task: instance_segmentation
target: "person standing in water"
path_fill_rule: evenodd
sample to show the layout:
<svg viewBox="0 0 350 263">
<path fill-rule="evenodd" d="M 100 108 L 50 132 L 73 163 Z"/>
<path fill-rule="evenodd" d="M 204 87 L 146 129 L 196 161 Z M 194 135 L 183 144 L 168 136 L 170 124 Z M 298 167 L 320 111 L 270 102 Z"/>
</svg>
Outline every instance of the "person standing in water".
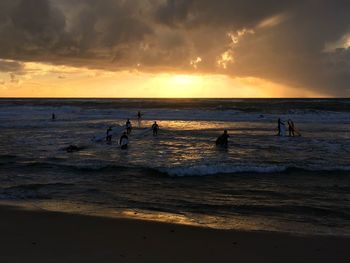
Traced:
<svg viewBox="0 0 350 263">
<path fill-rule="evenodd" d="M 290 119 L 288 121 L 289 135 L 290 137 L 301 136 L 301 134 L 295 126 L 294 122 Z"/>
<path fill-rule="evenodd" d="M 106 136 L 106 140 L 107 142 L 111 142 L 112 140 L 112 133 L 111 135 L 112 131 L 112 127 L 110 127 L 107 129 Z"/>
<path fill-rule="evenodd" d="M 226 129 L 223 134 L 217 138 L 216 143 L 217 146 L 228 147 L 228 139 L 230 136 L 229 137 L 228 132 Z"/>
<path fill-rule="evenodd" d="M 122 136 L 120 138 L 119 143 L 122 150 L 124 150 L 128 148 L 128 141 L 129 139 L 126 132 L 124 132 Z"/>
<path fill-rule="evenodd" d="M 156 121 L 155 121 L 153 125 L 152 126 L 153 136 L 157 136 L 158 134 L 159 126 Z"/>
<path fill-rule="evenodd" d="M 283 121 L 279 118 L 278 121 L 278 132 L 277 136 L 285 136 L 285 125 Z"/>
<path fill-rule="evenodd" d="M 126 130 L 128 135 L 131 134 L 132 126 L 130 120 L 131 119 L 127 119 L 126 126 Z"/>
<path fill-rule="evenodd" d="M 137 115 L 138 123 L 138 127 L 141 128 L 141 121 L 142 115 L 140 111 L 138 111 Z"/>
<path fill-rule="evenodd" d="M 288 124 L 289 136 L 291 137 L 295 137 L 295 129 L 294 122 L 290 119 L 288 120 Z"/>
<path fill-rule="evenodd" d="M 52 121 L 55 121 L 56 119 L 56 117 L 55 113 L 52 113 Z"/>
</svg>

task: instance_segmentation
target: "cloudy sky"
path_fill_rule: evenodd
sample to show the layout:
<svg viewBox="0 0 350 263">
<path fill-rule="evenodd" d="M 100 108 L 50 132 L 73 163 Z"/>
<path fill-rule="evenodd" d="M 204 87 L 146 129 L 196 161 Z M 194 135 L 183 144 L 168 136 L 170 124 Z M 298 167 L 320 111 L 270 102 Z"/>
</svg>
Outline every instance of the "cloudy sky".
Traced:
<svg viewBox="0 0 350 263">
<path fill-rule="evenodd" d="M 144 0 L 0 0 L 0 96 L 61 97 L 326 97 L 350 97 L 350 1 L 344 0 Z"/>
</svg>

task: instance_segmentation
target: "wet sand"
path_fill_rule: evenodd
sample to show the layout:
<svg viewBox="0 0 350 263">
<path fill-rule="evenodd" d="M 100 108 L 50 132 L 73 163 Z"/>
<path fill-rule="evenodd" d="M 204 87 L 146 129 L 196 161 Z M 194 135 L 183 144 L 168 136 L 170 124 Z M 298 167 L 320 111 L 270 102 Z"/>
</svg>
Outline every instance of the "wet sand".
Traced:
<svg viewBox="0 0 350 263">
<path fill-rule="evenodd" d="M 338 237 L 310 236 L 293 236 L 288 234 L 255 232 L 246 232 L 219 230 L 130 219 L 117 219 L 21 209 L 2 205 L 0 209 L 0 262 L 4 263 L 25 262 L 66 262 L 96 262 L 100 263 L 117 262 L 270 262 L 338 262 L 350 262 L 350 238 Z"/>
</svg>

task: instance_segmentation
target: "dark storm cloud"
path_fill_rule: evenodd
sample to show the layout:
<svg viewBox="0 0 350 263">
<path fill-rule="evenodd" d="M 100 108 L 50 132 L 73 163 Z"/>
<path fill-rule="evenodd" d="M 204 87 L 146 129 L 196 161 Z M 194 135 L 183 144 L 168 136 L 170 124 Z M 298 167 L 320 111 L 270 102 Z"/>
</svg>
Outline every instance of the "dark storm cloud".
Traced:
<svg viewBox="0 0 350 263">
<path fill-rule="evenodd" d="M 26 0 L 20 2 L 13 10 L 12 14 L 10 16 L 12 22 L 15 28 L 33 36 L 41 36 L 45 34 L 50 37 L 54 33 L 60 34 L 63 30 L 65 26 L 65 19 L 63 15 L 59 11 L 52 8 L 49 3 L 45 0 Z"/>
<path fill-rule="evenodd" d="M 187 22 L 192 11 L 192 14 L 194 10 L 191 10 L 194 6 L 193 5 L 194 1 L 190 0 L 168 0 L 159 7 L 156 11 L 156 15 L 155 17 L 159 22 L 169 26 L 175 26 L 182 23 Z"/>
<path fill-rule="evenodd" d="M 275 1 L 239 0 L 235 1 L 225 0 L 218 1 L 202 0 L 180 1 L 168 0 L 158 9 L 157 18 L 160 23 L 173 28 L 182 27 L 188 30 L 197 30 L 201 27 L 210 27 L 199 38 L 203 38 L 203 43 L 193 38 L 197 50 L 201 49 L 200 54 L 217 49 L 216 57 L 220 50 L 220 42 L 226 41 L 215 34 L 223 28 L 233 31 L 245 28 L 254 30 L 256 34 L 247 36 L 231 49 L 234 57 L 235 63 L 229 65 L 227 71 L 234 76 L 254 76 L 264 78 L 298 87 L 305 87 L 331 95 L 348 96 L 349 92 L 350 71 L 349 48 L 344 48 L 326 52 L 325 47 L 327 43 L 335 42 L 350 31 L 350 2 L 345 0 L 329 1 Z M 263 20 L 273 19 L 274 16 L 284 18 L 278 23 L 261 27 Z M 213 55 L 209 54 L 204 60 L 213 62 Z"/>
<path fill-rule="evenodd" d="M 23 71 L 24 69 L 24 68 L 23 64 L 15 61 L 12 61 L 0 60 L 0 72 L 15 72 L 19 73 Z"/>
<path fill-rule="evenodd" d="M 33 61 L 116 70 L 138 68 L 145 71 L 172 71 L 221 73 L 233 76 L 249 76 L 258 77 L 289 85 L 323 92 L 330 95 L 349 96 L 350 68 L 348 42 L 344 38 L 350 31 L 350 2 L 343 0 L 330 1 L 326 0 L 298 0 L 292 1 L 278 0 L 103 0 L 0 0 L 0 58 L 24 61 Z M 218 61 L 226 51 L 232 56 L 232 60 L 223 65 L 227 68 L 218 67 Z M 190 64 L 198 58 L 203 59 L 194 66 Z"/>
<path fill-rule="evenodd" d="M 1 3 L 2 11 L 0 15 L 0 56 L 3 58 L 26 59 L 31 59 L 35 60 L 45 56 L 58 45 L 64 36 L 65 22 L 65 17 L 59 10 L 53 7 L 45 0 L 28 0 L 18 1 L 2 0 Z"/>
<path fill-rule="evenodd" d="M 243 44 L 237 48 L 237 63 L 232 67 L 232 71 L 238 72 L 238 74 L 250 74 L 283 82 L 296 86 L 306 86 L 330 94 L 342 96 L 342 95 L 349 96 L 349 86 L 350 68 L 347 62 L 349 57 L 348 49 L 344 48 L 330 51 L 325 50 L 326 44 L 338 41 L 341 37 L 350 32 L 350 19 L 348 15 L 350 8 L 350 3 L 346 1 L 306 1 L 295 10 L 290 19 L 279 26 L 269 29 L 257 31 L 254 37 L 250 38 Z"/>
<path fill-rule="evenodd" d="M 300 0 L 291 1 L 283 0 L 278 1 L 274 0 L 267 0 L 263 1 L 253 0 L 222 0 L 218 1 L 208 0 L 167 0 L 159 7 L 156 13 L 156 17 L 158 21 L 169 26 L 183 25 L 188 27 L 193 26 L 209 25 L 222 26 L 226 27 L 231 26 L 239 28 L 253 26 L 265 17 L 279 12 L 284 11 L 297 5 L 302 1 Z"/>
<path fill-rule="evenodd" d="M 44 0 L 2 0 L 0 16 L 0 57 L 13 59 L 24 60 L 44 61 L 63 64 L 67 63 L 85 66 L 95 66 L 106 62 L 98 60 L 112 60 L 112 54 L 126 47 L 130 50 L 131 46 L 142 41 L 145 36 L 152 33 L 152 29 L 145 23 L 141 21 L 142 12 L 131 6 L 132 2 L 141 3 L 141 1 L 118 1 L 108 0 L 104 1 L 76 0 L 70 1 L 58 0 L 54 1 Z"/>
</svg>

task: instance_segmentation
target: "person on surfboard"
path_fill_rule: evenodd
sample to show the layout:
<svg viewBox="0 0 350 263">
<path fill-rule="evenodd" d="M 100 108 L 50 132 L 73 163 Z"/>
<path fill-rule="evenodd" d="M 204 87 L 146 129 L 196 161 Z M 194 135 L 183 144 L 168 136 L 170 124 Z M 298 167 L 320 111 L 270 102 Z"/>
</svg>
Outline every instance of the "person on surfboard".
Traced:
<svg viewBox="0 0 350 263">
<path fill-rule="evenodd" d="M 228 135 L 228 131 L 226 130 L 225 129 L 224 133 L 217 138 L 216 143 L 217 146 L 228 147 L 228 139 L 230 136 Z"/>
<path fill-rule="evenodd" d="M 155 121 L 153 125 L 152 126 L 153 136 L 157 136 L 158 134 L 159 126 L 156 121 Z"/>
<path fill-rule="evenodd" d="M 128 139 L 129 139 L 126 132 L 124 132 L 122 136 L 120 138 L 119 143 L 121 147 L 122 150 L 124 150 L 128 148 Z"/>
</svg>

